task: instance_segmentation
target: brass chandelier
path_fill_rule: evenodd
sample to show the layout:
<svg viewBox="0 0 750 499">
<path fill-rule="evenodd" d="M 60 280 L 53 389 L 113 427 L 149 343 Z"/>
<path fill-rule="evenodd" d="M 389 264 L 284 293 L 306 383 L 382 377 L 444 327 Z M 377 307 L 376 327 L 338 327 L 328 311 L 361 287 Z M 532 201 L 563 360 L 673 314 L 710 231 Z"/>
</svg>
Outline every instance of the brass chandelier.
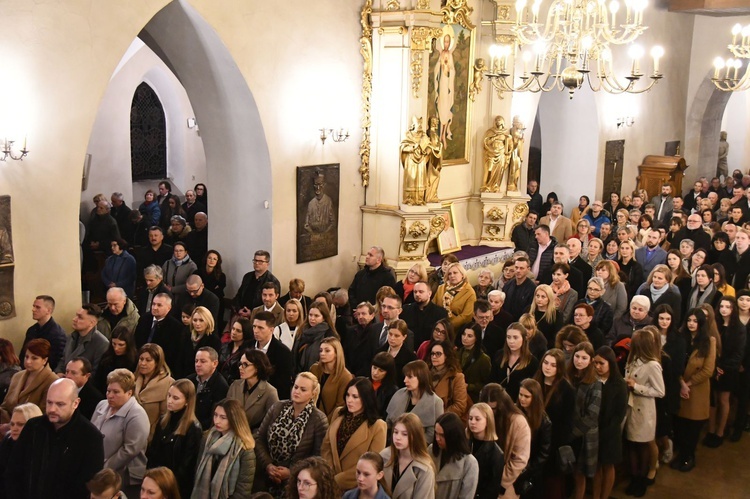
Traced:
<svg viewBox="0 0 750 499">
<path fill-rule="evenodd" d="M 651 89 L 663 76 L 659 70 L 659 63 L 664 54 L 663 47 L 656 46 L 650 51 L 653 61 L 650 84 L 635 87 L 643 76 L 640 63 L 645 51 L 640 45 L 632 44 L 647 28 L 643 23 L 643 14 L 648 0 L 625 0 L 623 21 L 619 1 L 613 0 L 607 5 L 605 0 L 554 0 L 548 10 L 543 24 L 540 19 L 541 0 L 534 0 L 529 7 L 526 0 L 516 0 L 516 21 L 511 27 L 514 37 L 514 44 L 494 45 L 490 47 L 491 64 L 485 74 L 498 92 L 543 92 L 568 89 L 571 99 L 574 92 L 586 82 L 593 91 L 604 91 L 615 94 L 624 93 L 642 93 Z M 609 45 L 631 44 L 628 53 L 632 61 L 630 73 L 620 80 L 613 69 L 613 55 Z M 520 49 L 523 71 L 517 76 L 516 68 L 522 65 L 508 62 Z M 514 84 L 516 76 L 521 80 L 519 85 Z M 618 24 L 618 13 L 622 22 Z"/>
<path fill-rule="evenodd" d="M 745 68 L 745 72 L 740 77 L 740 70 L 743 64 L 742 59 L 750 59 L 750 25 L 743 27 L 737 23 L 732 29 L 732 43 L 727 46 L 733 57 L 725 59 L 718 57 L 714 60 L 714 73 L 712 80 L 716 87 L 720 90 L 730 92 L 747 90 L 750 86 L 750 79 L 747 67 Z"/>
</svg>

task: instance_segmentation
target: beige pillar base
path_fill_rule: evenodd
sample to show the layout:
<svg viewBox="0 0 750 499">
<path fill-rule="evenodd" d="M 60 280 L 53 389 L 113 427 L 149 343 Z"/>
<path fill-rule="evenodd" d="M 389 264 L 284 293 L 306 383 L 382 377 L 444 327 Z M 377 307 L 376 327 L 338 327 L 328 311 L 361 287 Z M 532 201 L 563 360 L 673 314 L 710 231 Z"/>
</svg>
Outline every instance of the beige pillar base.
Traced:
<svg viewBox="0 0 750 499">
<path fill-rule="evenodd" d="M 530 198 L 517 192 L 510 192 L 504 195 L 497 193 L 482 193 L 480 197 L 482 202 L 483 224 L 480 244 L 497 247 L 506 246 L 512 246 L 511 237 L 512 231 L 516 224 L 522 222 L 528 211 L 527 202 Z"/>
</svg>

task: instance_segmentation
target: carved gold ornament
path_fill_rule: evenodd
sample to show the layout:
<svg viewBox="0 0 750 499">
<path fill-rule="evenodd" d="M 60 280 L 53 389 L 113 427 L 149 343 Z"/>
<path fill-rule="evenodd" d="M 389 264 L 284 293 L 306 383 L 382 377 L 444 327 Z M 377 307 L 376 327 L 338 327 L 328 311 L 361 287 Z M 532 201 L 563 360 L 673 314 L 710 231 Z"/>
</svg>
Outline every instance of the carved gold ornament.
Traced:
<svg viewBox="0 0 750 499">
<path fill-rule="evenodd" d="M 500 221 L 505 219 L 505 213 L 498 207 L 494 207 L 489 210 L 488 211 L 486 215 L 491 221 L 496 222 Z"/>
<path fill-rule="evenodd" d="M 402 240 L 405 238 L 406 234 L 406 221 L 402 219 L 401 221 L 400 230 L 400 239 Z"/>
<path fill-rule="evenodd" d="M 400 8 L 400 1 L 398 0 L 388 0 L 386 7 L 387 10 L 399 10 Z"/>
<path fill-rule="evenodd" d="M 474 9 L 468 5 L 468 0 L 446 0 L 445 6 L 441 9 L 442 21 L 443 24 L 459 24 L 463 27 L 470 30 L 474 29 L 475 26 L 470 22 L 470 16 Z"/>
<path fill-rule="evenodd" d="M 407 242 L 404 242 L 403 245 L 404 251 L 408 253 L 408 252 L 412 252 L 418 249 L 419 245 L 419 242 L 411 241 Z"/>
<path fill-rule="evenodd" d="M 427 233 L 427 228 L 424 224 L 419 221 L 415 221 L 409 228 L 409 233 L 413 238 L 417 238 Z"/>
<path fill-rule="evenodd" d="M 516 205 L 513 210 L 513 221 L 516 222 L 524 218 L 527 214 L 529 210 L 527 203 L 522 203 Z"/>
<path fill-rule="evenodd" d="M 366 0 L 361 12 L 361 17 L 362 35 L 360 39 L 360 52 L 363 58 L 362 106 L 362 117 L 361 121 L 362 135 L 362 139 L 359 152 L 360 160 L 359 172 L 361 176 L 363 187 L 367 187 L 369 183 L 371 142 L 370 138 L 371 116 L 372 70 L 372 22 L 371 18 L 372 10 L 372 0 Z"/>
<path fill-rule="evenodd" d="M 430 237 L 435 236 L 444 230 L 445 226 L 445 220 L 442 216 L 438 215 L 433 217 L 430 221 L 430 227 L 431 225 L 430 233 Z"/>
<path fill-rule="evenodd" d="M 430 4 L 430 0 L 418 0 L 417 5 L 417 9 L 422 10 L 430 9 L 429 8 Z"/>
<path fill-rule="evenodd" d="M 419 97 L 423 68 L 424 52 L 431 50 L 432 39 L 442 36 L 442 28 L 434 28 L 423 26 L 415 26 L 411 28 L 410 44 L 411 54 L 411 61 L 410 66 L 412 78 L 412 88 L 415 99 Z"/>
<path fill-rule="evenodd" d="M 486 227 L 487 233 L 491 235 L 491 236 L 498 237 L 502 234 L 502 228 L 499 226 L 495 225 L 491 225 Z"/>
</svg>

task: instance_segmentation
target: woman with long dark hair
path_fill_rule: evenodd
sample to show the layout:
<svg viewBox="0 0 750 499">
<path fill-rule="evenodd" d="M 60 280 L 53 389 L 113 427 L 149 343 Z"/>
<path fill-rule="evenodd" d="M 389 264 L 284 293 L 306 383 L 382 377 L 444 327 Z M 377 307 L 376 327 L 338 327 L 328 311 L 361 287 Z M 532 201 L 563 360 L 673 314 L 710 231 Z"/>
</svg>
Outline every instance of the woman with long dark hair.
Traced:
<svg viewBox="0 0 750 499">
<path fill-rule="evenodd" d="M 329 337 L 338 337 L 333 321 L 330 314 L 330 309 L 326 306 L 315 302 L 310 305 L 307 318 L 300 334 L 296 335 L 292 352 L 294 363 L 294 367 L 293 371 L 296 373 L 308 371 L 312 365 L 318 362 L 320 353 L 320 346 L 323 339 Z"/>
<path fill-rule="evenodd" d="M 499 352 L 493 362 L 493 369 L 490 379 L 503 386 L 514 401 L 517 399 L 521 381 L 532 376 L 537 370 L 538 362 L 530 352 L 527 339 L 528 333 L 523 325 L 517 322 L 510 325 L 506 332 L 506 340 L 503 350 Z"/>
<path fill-rule="evenodd" d="M 573 421 L 573 439 L 571 446 L 576 456 L 574 475 L 575 481 L 575 489 L 573 497 L 577 499 L 583 499 L 585 492 L 586 478 L 594 478 L 597 469 L 599 437 L 598 432 L 598 420 L 601 403 L 601 382 L 597 379 L 593 361 L 595 353 L 592 345 L 588 342 L 582 342 L 575 347 L 572 361 L 568 368 L 568 375 L 576 391 L 575 406 Z"/>
<path fill-rule="evenodd" d="M 156 426 L 154 436 L 146 452 L 147 469 L 165 466 L 173 471 L 179 485 L 180 495 L 187 498 L 192 494 L 195 469 L 201 441 L 202 431 L 195 413 L 196 397 L 195 387 L 192 382 L 186 379 L 174 381 L 167 392 L 167 411 Z"/>
<path fill-rule="evenodd" d="M 263 350 L 251 348 L 245 350 L 241 357 L 239 367 L 239 377 L 230 386 L 226 397 L 239 401 L 243 406 L 251 431 L 255 432 L 262 422 L 265 415 L 279 399 L 277 389 L 267 381 L 274 369 Z"/>
<path fill-rule="evenodd" d="M 93 382 L 95 387 L 103 394 L 106 392 L 107 382 L 107 375 L 115 369 L 124 368 L 132 372 L 135 372 L 138 359 L 138 352 L 133 330 L 124 326 L 117 326 L 112 330 L 109 348 L 103 355 L 101 360 L 95 372 Z"/>
<path fill-rule="evenodd" d="M 713 272 L 713 280 L 715 288 L 724 296 L 728 296 L 735 297 L 736 292 L 734 287 L 728 284 L 726 276 L 726 271 L 724 265 L 720 263 L 715 263 L 711 265 Z"/>
<path fill-rule="evenodd" d="M 347 384 L 344 399 L 344 405 L 337 409 L 322 443 L 321 450 L 321 457 L 332 466 L 335 480 L 341 490 L 347 490 L 356 486 L 356 469 L 359 456 L 366 452 L 380 452 L 385 448 L 387 427 L 386 423 L 379 418 L 374 390 L 370 381 L 362 376 L 353 379 Z"/>
<path fill-rule="evenodd" d="M 226 276 L 222 269 L 222 256 L 217 250 L 209 249 L 206 254 L 201 265 L 198 269 L 197 274 L 202 278 L 205 289 L 211 291 L 219 298 L 220 304 L 220 310 L 219 317 L 223 317 L 223 302 L 226 285 Z"/>
<path fill-rule="evenodd" d="M 716 373 L 711 379 L 713 402 L 710 410 L 708 432 L 703 441 L 704 445 L 714 448 L 719 447 L 723 442 L 725 430 L 729 414 L 731 394 L 737 391 L 742 363 L 744 358 L 747 338 L 746 328 L 740 323 L 737 302 L 732 296 L 723 296 L 718 304 L 717 323 L 721 338 L 721 351 L 716 360 Z"/>
<path fill-rule="evenodd" d="M 547 351 L 543 357 L 534 379 L 540 383 L 545 404 L 545 410 L 552 423 L 552 447 L 554 454 L 547 462 L 544 469 L 543 497 L 553 499 L 560 499 L 564 497 L 565 491 L 565 479 L 558 466 L 560 461 L 558 448 L 571 444 L 572 436 L 572 420 L 570 416 L 575 408 L 575 392 L 566 376 L 565 366 L 566 362 L 564 352 L 556 347 Z"/>
<path fill-rule="evenodd" d="M 396 382 L 396 367 L 395 362 L 392 356 L 386 352 L 380 352 L 372 358 L 370 380 L 376 395 L 376 400 L 379 414 L 381 419 L 385 420 L 387 416 L 387 408 L 391 399 L 398 389 Z"/>
<path fill-rule="evenodd" d="M 430 345 L 428 366 L 431 374 L 433 391 L 443 402 L 444 412 L 452 412 L 463 418 L 468 407 L 467 385 L 454 349 L 452 345 L 446 342 L 434 342 Z"/>
<path fill-rule="evenodd" d="M 235 320 L 230 329 L 230 341 L 222 345 L 219 354 L 219 368 L 221 373 L 230 385 L 240 377 L 239 371 L 240 365 L 240 360 L 245 350 L 249 347 L 254 339 L 252 324 L 249 319 L 240 317 Z"/>
<path fill-rule="evenodd" d="M 525 499 L 541 499 L 543 495 L 543 475 L 545 466 L 551 455 L 552 424 L 545 411 L 544 400 L 541 387 L 538 381 L 530 378 L 522 381 L 517 404 L 527 419 L 531 433 L 531 444 L 529 460 L 525 469 L 514 483 L 515 492 Z"/>
<path fill-rule="evenodd" d="M 491 372 L 491 361 L 488 355 L 484 351 L 482 345 L 482 334 L 480 326 L 476 325 L 471 327 L 464 327 L 460 340 L 461 346 L 456 354 L 467 385 L 467 392 L 469 399 L 469 404 L 473 401 L 477 400 L 482 387 L 488 382 Z"/>
<path fill-rule="evenodd" d="M 437 418 L 435 428 L 435 442 L 429 446 L 428 450 L 432 457 L 434 466 L 437 471 L 436 478 L 436 497 L 443 499 L 453 499 L 474 498 L 478 483 L 479 466 L 476 459 L 472 454 L 466 434 L 465 426 L 459 417 L 453 413 L 445 413 Z"/>
<path fill-rule="evenodd" d="M 380 350 L 387 353 L 394 359 L 396 373 L 402 372 L 404 366 L 413 360 L 417 360 L 417 356 L 413 351 L 406 347 L 406 343 L 409 331 L 406 322 L 400 319 L 396 319 L 388 324 L 387 340 Z M 400 388 L 403 384 L 397 382 Z"/>
<path fill-rule="evenodd" d="M 434 425 L 438 416 L 444 412 L 442 399 L 433 392 L 430 369 L 424 361 L 416 360 L 407 364 L 403 370 L 405 387 L 398 390 L 393 396 L 387 408 L 386 422 L 391 430 L 398 417 L 405 413 L 413 413 L 417 415 L 422 425 L 426 441 L 432 444 L 434 433 Z"/>
<path fill-rule="evenodd" d="M 457 342 L 455 340 L 456 331 L 451 323 L 448 319 L 440 319 L 434 324 L 432 332 L 431 339 L 423 342 L 419 346 L 416 353 L 417 359 L 422 360 L 426 362 L 429 354 L 428 348 L 432 341 L 447 341 L 454 346 Z"/>
<path fill-rule="evenodd" d="M 710 410 L 710 379 L 714 373 L 717 353 L 717 340 L 709 334 L 705 312 L 699 308 L 692 308 L 687 312 L 684 326 L 682 332 L 688 342 L 688 360 L 681 379 L 681 405 L 675 423 L 675 445 L 678 455 L 672 461 L 670 465 L 675 469 L 685 472 L 691 471 L 695 466 L 695 452 L 702 427 L 709 418 Z"/>
<path fill-rule="evenodd" d="M 169 369 L 165 362 L 163 349 L 156 343 L 146 343 L 139 350 L 138 368 L 135 377 L 135 382 L 133 394 L 135 399 L 144 409 L 149 418 L 150 428 L 148 441 L 151 441 L 157 424 L 167 411 L 167 393 L 174 380 L 171 376 Z"/>
</svg>

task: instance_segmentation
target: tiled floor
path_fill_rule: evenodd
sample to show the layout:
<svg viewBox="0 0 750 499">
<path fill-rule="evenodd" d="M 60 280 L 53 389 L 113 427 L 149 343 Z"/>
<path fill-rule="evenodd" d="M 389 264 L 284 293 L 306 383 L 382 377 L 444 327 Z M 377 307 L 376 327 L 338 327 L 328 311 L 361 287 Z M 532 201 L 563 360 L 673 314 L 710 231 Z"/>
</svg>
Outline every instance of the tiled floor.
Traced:
<svg viewBox="0 0 750 499">
<path fill-rule="evenodd" d="M 727 499 L 750 499 L 750 433 L 745 432 L 739 443 L 733 443 L 726 440 L 722 446 L 716 449 L 711 449 L 699 444 L 696 460 L 696 466 L 691 472 L 685 473 L 673 470 L 667 465 L 660 465 L 655 484 L 649 488 L 645 498 L 704 499 L 710 498 Z M 628 483 L 626 479 L 618 482 L 612 494 L 612 498 L 621 499 L 629 498 L 623 491 Z"/>
</svg>

